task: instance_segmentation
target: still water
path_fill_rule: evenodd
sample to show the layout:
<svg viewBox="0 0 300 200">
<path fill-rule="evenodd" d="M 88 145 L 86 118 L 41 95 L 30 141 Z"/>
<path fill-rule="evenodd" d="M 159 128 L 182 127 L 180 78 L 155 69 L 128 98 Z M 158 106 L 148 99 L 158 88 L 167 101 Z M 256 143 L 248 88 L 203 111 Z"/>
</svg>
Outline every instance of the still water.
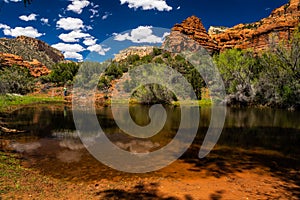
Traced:
<svg viewBox="0 0 300 200">
<path fill-rule="evenodd" d="M 224 128 L 217 144 L 209 156 L 202 160 L 198 158 L 198 153 L 210 122 L 211 111 L 210 107 L 201 107 L 199 126 L 196 138 L 190 148 L 179 160 L 194 165 L 193 170 L 201 171 L 214 161 L 221 167 L 217 170 L 218 175 L 244 169 L 249 169 L 257 167 L 267 167 L 283 175 L 290 171 L 299 171 L 300 167 L 300 111 L 291 112 L 284 110 L 249 108 L 228 108 Z M 41 105 L 24 107 L 13 111 L 0 114 L 1 124 L 8 128 L 25 131 L 17 134 L 0 134 L 0 151 L 18 152 L 22 159 L 22 165 L 35 169 L 45 174 L 58 178 L 75 181 L 89 181 L 97 179 L 110 178 L 114 176 L 130 176 L 130 174 L 117 171 L 102 164 L 89 154 L 78 136 L 73 119 L 72 109 L 66 106 L 52 105 Z M 167 120 L 162 130 L 154 136 L 146 139 L 139 139 L 129 136 L 119 129 L 115 122 L 110 107 L 105 107 L 96 109 L 99 123 L 109 140 L 121 149 L 135 153 L 146 153 L 158 150 L 168 144 L 175 137 L 180 121 L 180 107 L 166 107 L 167 115 Z M 150 122 L 148 114 L 149 106 L 134 105 L 130 107 L 131 116 L 138 125 L 145 126 Z M 142 174 L 139 176 L 150 176 L 159 175 L 159 171 L 148 174 Z M 293 180 L 300 181 L 296 175 Z"/>
</svg>

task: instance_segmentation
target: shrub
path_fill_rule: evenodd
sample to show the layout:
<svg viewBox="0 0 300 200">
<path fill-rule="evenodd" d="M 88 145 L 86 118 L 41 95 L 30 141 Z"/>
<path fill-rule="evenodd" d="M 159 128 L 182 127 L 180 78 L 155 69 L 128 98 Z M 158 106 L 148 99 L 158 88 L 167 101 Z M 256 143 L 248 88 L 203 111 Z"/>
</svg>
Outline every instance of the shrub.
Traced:
<svg viewBox="0 0 300 200">
<path fill-rule="evenodd" d="M 51 72 L 47 77 L 43 77 L 42 80 L 45 82 L 51 82 L 56 83 L 56 84 L 61 86 L 66 84 L 68 81 L 70 84 L 70 80 L 72 82 L 74 78 L 77 73 L 79 68 L 79 64 L 72 62 L 70 63 L 60 63 L 54 66 Z"/>
<path fill-rule="evenodd" d="M 116 63 L 113 62 L 106 70 L 105 75 L 110 76 L 111 76 L 115 79 L 120 78 L 123 74 L 122 68 Z"/>
<path fill-rule="evenodd" d="M 1 69 L 0 72 L 0 93 L 2 94 L 9 93 L 26 94 L 33 91 L 35 84 L 34 76 L 33 78 L 31 75 L 29 69 L 22 67 L 16 66 L 12 66 L 10 67 L 6 67 Z"/>
</svg>

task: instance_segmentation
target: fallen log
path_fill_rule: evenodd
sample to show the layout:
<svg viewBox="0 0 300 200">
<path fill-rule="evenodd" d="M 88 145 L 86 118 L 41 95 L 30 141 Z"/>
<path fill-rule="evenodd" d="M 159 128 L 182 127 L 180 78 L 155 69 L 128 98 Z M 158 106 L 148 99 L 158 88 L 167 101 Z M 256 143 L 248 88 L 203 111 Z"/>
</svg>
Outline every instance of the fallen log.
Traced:
<svg viewBox="0 0 300 200">
<path fill-rule="evenodd" d="M 1 126 L 0 127 L 0 131 L 2 131 L 4 133 L 23 133 L 27 131 L 23 130 L 11 129 Z"/>
</svg>

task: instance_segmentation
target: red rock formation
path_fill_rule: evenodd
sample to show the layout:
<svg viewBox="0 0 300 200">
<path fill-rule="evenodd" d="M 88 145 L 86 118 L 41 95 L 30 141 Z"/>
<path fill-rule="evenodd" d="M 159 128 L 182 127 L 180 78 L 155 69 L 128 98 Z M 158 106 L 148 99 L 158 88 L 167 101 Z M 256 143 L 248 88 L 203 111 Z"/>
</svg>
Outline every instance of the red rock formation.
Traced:
<svg viewBox="0 0 300 200">
<path fill-rule="evenodd" d="M 248 24 L 240 24 L 216 34 L 209 35 L 204 28 L 200 19 L 194 16 L 188 18 L 180 24 L 177 24 L 173 27 L 170 35 L 162 47 L 171 46 L 179 51 L 184 41 L 182 34 L 183 34 L 196 41 L 211 53 L 226 50 L 224 49 L 237 48 L 244 49 L 251 48 L 257 51 L 269 48 L 271 42 L 276 42 L 284 40 L 289 40 L 300 22 L 300 0 L 291 0 L 288 4 L 282 6 L 272 11 L 269 17 L 263 19 L 257 22 Z"/>
<path fill-rule="evenodd" d="M 30 60 L 35 59 L 42 63 L 49 68 L 58 63 L 64 61 L 64 57 L 62 53 L 58 50 L 50 46 L 46 43 L 40 40 L 33 38 L 25 36 L 18 36 L 18 37 L 10 39 L 6 38 L 0 38 L 0 52 L 4 53 L 17 55 L 22 57 L 25 60 Z"/>
<path fill-rule="evenodd" d="M 263 19 L 257 22 L 249 24 L 240 24 L 228 29 L 222 33 L 218 34 L 210 35 L 214 40 L 218 42 L 220 50 L 231 48 L 237 48 L 244 49 L 251 48 L 256 51 L 267 49 L 272 41 L 277 42 L 282 40 L 286 40 L 290 39 L 292 34 L 299 24 L 300 14 L 300 0 L 292 0 L 287 4 L 282 6 L 272 11 L 269 17 Z"/>
<path fill-rule="evenodd" d="M 168 44 L 173 46 L 178 45 L 182 42 L 181 34 L 187 35 L 190 38 L 196 41 L 203 47 L 207 49 L 211 53 L 219 50 L 217 42 L 212 39 L 208 34 L 205 29 L 201 21 L 198 17 L 194 16 L 191 16 L 185 20 L 180 24 L 176 24 L 172 29 L 171 33 L 168 37 L 169 42 L 175 43 L 173 44 Z M 166 44 L 163 44 L 163 48 L 166 45 Z"/>
<path fill-rule="evenodd" d="M 0 51 L 0 62 L 1 66 L 9 67 L 13 67 L 14 65 L 27 68 L 30 70 L 30 74 L 34 77 L 39 77 L 44 75 L 48 75 L 50 72 L 50 70 L 36 59 L 34 59 L 31 61 L 24 61 L 22 57 L 13 54 L 1 53 Z"/>
</svg>

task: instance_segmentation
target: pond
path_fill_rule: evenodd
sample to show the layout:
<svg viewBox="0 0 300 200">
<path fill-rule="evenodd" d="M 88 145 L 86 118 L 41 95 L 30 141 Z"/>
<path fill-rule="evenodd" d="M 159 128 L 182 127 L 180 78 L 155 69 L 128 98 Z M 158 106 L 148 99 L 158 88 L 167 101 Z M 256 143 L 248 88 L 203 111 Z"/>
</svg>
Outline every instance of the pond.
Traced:
<svg viewBox="0 0 300 200">
<path fill-rule="evenodd" d="M 206 176 L 218 177 L 239 171 L 253 169 L 257 167 L 267 168 L 283 180 L 299 184 L 300 152 L 300 134 L 299 111 L 290 112 L 285 110 L 250 108 L 228 108 L 224 127 L 217 144 L 208 156 L 202 159 L 198 159 L 198 153 L 210 123 L 211 107 L 200 107 L 200 115 L 199 128 L 195 140 L 188 150 L 175 162 L 188 163 L 190 167 L 188 170 L 196 172 L 207 170 Z M 71 107 L 62 105 L 38 105 L 23 107 L 0 115 L 1 122 L 5 127 L 25 131 L 17 134 L 4 134 L 0 136 L 0 151 L 16 152 L 22 156 L 22 165 L 35 169 L 44 174 L 57 178 L 70 181 L 89 181 L 105 179 L 112 179 L 116 177 L 129 177 L 137 176 L 141 177 L 154 176 L 164 177 L 175 176 L 175 172 L 170 175 L 168 168 L 149 173 L 139 174 L 132 174 L 118 171 L 106 166 L 94 158 L 86 149 L 76 131 Z M 167 120 L 162 130 L 154 136 L 144 139 L 139 139 L 126 135 L 115 123 L 110 107 L 97 108 L 97 117 L 99 122 L 108 139 L 121 149 L 135 153 L 146 153 L 156 151 L 169 143 L 175 137 L 180 121 L 180 107 L 166 106 Z M 131 117 L 140 125 L 147 125 L 150 120 L 147 114 L 149 110 L 148 106 L 135 105 L 130 107 Z"/>
</svg>

